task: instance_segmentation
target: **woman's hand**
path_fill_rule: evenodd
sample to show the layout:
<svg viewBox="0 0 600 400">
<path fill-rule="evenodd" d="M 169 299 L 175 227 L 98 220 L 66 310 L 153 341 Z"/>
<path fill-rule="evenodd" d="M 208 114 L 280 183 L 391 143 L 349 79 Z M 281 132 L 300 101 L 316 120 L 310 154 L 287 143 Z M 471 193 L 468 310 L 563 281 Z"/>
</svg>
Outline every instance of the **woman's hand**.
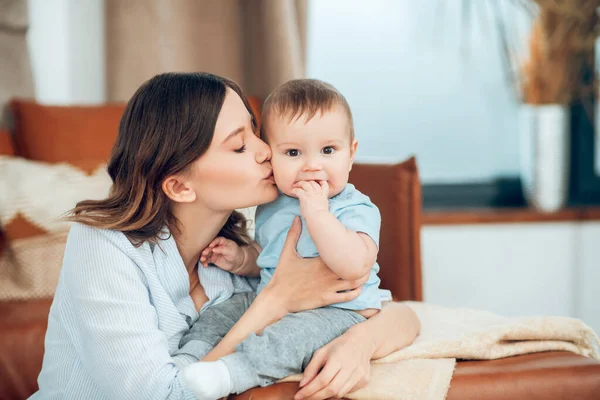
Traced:
<svg viewBox="0 0 600 400">
<path fill-rule="evenodd" d="M 343 398 L 346 394 L 364 387 L 370 379 L 370 361 L 375 349 L 374 342 L 370 341 L 368 331 L 366 336 L 361 334 L 362 330 L 356 329 L 358 325 L 349 329 L 347 333 L 337 338 L 317 351 L 304 372 L 304 376 L 300 384 L 301 389 L 293 399 L 317 400 L 326 399 L 333 397 Z"/>
<path fill-rule="evenodd" d="M 384 357 L 411 344 L 418 334 L 420 329 L 419 319 L 411 308 L 402 303 L 384 302 L 379 312 L 367 320 L 350 328 L 344 334 L 317 351 L 305 370 L 300 389 L 295 399 L 319 400 L 334 396 L 343 397 L 347 394 L 365 386 L 370 379 L 370 360 Z"/>
<path fill-rule="evenodd" d="M 326 266 L 320 257 L 310 258 L 302 258 L 296 251 L 296 245 L 300 235 L 302 226 L 299 217 L 295 217 L 285 242 L 279 261 L 272 278 L 263 291 L 267 291 L 284 309 L 284 313 L 292 313 L 321 307 L 336 303 L 349 301 L 359 296 L 363 285 L 368 279 L 368 274 L 357 280 L 342 280 Z"/>
</svg>

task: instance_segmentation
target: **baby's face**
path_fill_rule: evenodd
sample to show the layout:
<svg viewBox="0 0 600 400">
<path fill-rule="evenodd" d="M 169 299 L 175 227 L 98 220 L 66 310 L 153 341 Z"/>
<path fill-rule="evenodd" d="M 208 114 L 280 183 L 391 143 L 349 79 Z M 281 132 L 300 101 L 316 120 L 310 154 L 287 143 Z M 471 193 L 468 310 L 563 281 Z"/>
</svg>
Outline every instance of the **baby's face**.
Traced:
<svg viewBox="0 0 600 400">
<path fill-rule="evenodd" d="M 266 138 L 272 150 L 272 163 L 274 178 L 279 189 L 286 195 L 295 197 L 292 192 L 295 183 L 303 181 L 327 181 L 329 185 L 329 197 L 339 194 L 344 188 L 347 182 L 357 146 L 357 140 L 351 140 L 347 116 L 341 108 L 337 107 L 322 115 L 318 113 L 307 122 L 305 115 L 290 122 L 288 117 L 272 116 L 266 122 Z"/>
</svg>

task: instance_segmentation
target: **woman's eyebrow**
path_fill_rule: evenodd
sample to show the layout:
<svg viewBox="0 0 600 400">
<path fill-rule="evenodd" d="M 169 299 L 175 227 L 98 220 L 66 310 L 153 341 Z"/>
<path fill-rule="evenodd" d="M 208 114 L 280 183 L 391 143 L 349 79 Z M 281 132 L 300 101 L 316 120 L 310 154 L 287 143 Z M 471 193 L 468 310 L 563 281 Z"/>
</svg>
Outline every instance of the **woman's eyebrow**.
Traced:
<svg viewBox="0 0 600 400">
<path fill-rule="evenodd" d="M 239 127 L 233 131 L 223 140 L 222 144 L 226 143 L 229 140 L 233 137 L 241 133 L 246 129 L 244 128 L 246 127 L 243 126 Z"/>
</svg>

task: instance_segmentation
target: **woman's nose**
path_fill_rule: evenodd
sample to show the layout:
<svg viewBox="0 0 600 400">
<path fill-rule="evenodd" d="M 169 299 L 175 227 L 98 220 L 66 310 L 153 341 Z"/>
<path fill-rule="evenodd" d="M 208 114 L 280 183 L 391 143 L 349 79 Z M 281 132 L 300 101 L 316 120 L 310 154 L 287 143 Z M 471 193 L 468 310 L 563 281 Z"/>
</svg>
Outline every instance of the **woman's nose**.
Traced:
<svg viewBox="0 0 600 400">
<path fill-rule="evenodd" d="M 272 155 L 270 145 L 269 147 L 266 143 L 259 139 L 258 142 L 259 142 L 258 146 L 259 146 L 255 154 L 256 154 L 256 160 L 258 163 L 262 163 L 270 160 Z"/>
</svg>

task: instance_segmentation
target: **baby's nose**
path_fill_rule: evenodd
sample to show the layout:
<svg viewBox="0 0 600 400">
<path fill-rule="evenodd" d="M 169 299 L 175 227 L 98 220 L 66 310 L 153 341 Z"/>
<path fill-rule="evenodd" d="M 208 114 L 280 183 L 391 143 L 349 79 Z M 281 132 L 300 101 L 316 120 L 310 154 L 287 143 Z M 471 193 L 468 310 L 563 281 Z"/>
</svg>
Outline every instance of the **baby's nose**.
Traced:
<svg viewBox="0 0 600 400">
<path fill-rule="evenodd" d="M 322 170 L 322 166 L 320 163 L 314 162 L 310 162 L 310 161 L 306 163 L 305 164 L 303 168 L 304 171 L 318 171 Z"/>
</svg>

